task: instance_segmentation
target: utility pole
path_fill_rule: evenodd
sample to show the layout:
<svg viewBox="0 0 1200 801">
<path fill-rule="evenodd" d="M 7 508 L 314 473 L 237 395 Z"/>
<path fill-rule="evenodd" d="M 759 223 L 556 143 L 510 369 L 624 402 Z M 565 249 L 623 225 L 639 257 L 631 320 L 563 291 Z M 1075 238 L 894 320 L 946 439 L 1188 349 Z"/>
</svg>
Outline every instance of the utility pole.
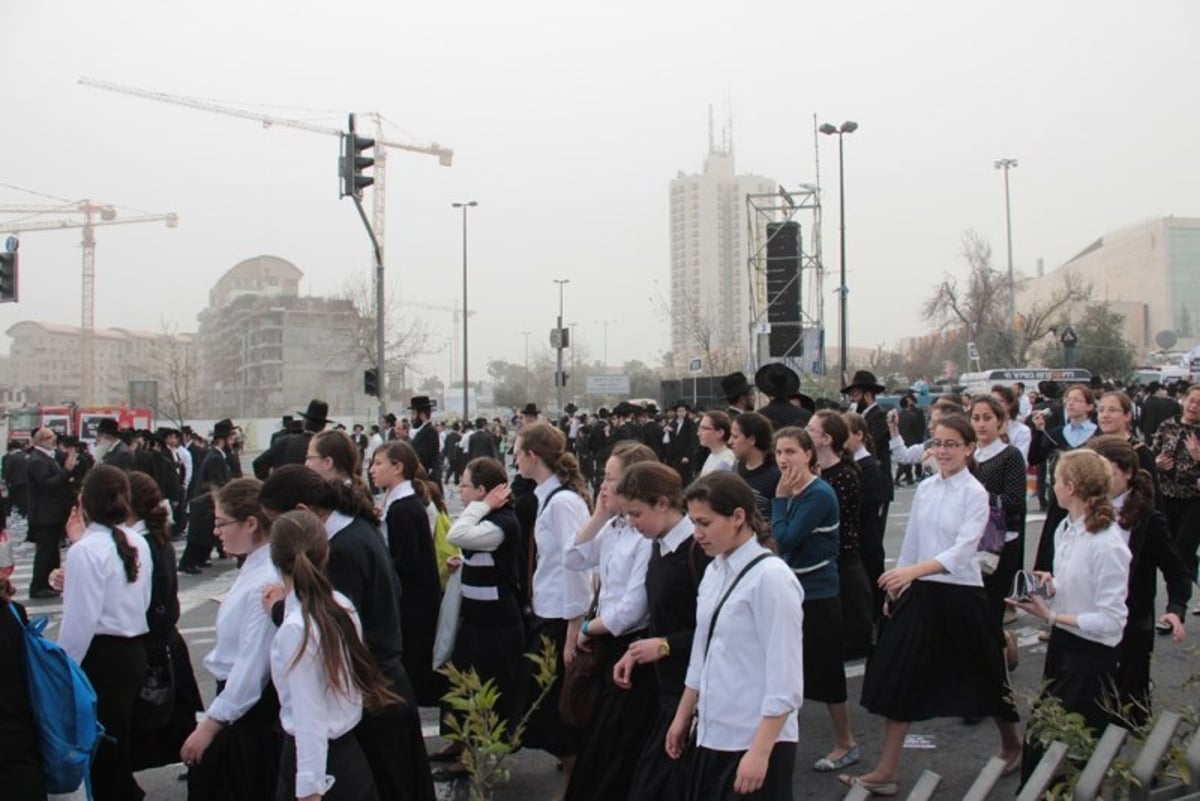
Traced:
<svg viewBox="0 0 1200 801">
<path fill-rule="evenodd" d="M 572 351 L 571 366 L 572 368 L 570 376 L 572 392 L 571 393 L 571 402 L 575 401 L 577 394 L 575 390 L 575 385 L 577 369 L 577 350 L 576 346 L 577 340 L 577 330 L 578 323 L 572 323 L 569 324 L 571 334 L 569 344 Z"/>
<path fill-rule="evenodd" d="M 563 350 L 565 346 L 564 340 L 565 338 L 563 326 L 563 290 L 565 285 L 570 282 L 569 279 L 553 279 L 554 283 L 558 284 L 559 292 L 559 306 L 555 336 L 557 358 L 556 363 L 556 374 L 555 378 L 557 410 L 560 414 L 564 406 L 564 397 L 565 381 L 563 377 Z"/>
<path fill-rule="evenodd" d="M 1008 329 L 1015 334 L 1016 317 L 1015 310 L 1015 284 L 1013 262 L 1011 211 L 1009 185 L 1009 170 L 1018 166 L 1018 159 L 1008 158 L 994 160 L 994 168 L 1004 170 L 1004 177 L 1006 216 L 1007 250 L 1007 261 L 1009 288 L 1008 319 Z"/>
<path fill-rule="evenodd" d="M 462 325 L 463 347 L 462 351 L 463 389 L 463 403 L 462 420 L 468 419 L 469 390 L 468 375 L 468 320 L 469 316 L 466 311 L 468 307 L 468 271 L 467 248 L 467 217 L 468 209 L 479 205 L 476 200 L 465 202 L 458 202 L 452 203 L 452 208 L 462 208 L 462 256 L 463 262 L 462 277 L 463 310 Z"/>
<path fill-rule="evenodd" d="M 846 239 L 843 140 L 845 134 L 854 132 L 858 127 L 858 123 L 846 120 L 838 129 L 827 123 L 820 126 L 819 131 L 827 135 L 838 135 L 839 173 L 840 258 L 839 314 L 840 320 L 839 342 L 840 348 L 840 376 L 841 386 L 845 387 L 848 380 L 847 375 L 848 329 L 847 305 L 848 289 L 846 275 Z"/>
<path fill-rule="evenodd" d="M 528 379 L 529 367 L 529 338 L 532 332 L 528 331 L 522 331 L 524 338 L 524 367 L 527 379 Z"/>
</svg>

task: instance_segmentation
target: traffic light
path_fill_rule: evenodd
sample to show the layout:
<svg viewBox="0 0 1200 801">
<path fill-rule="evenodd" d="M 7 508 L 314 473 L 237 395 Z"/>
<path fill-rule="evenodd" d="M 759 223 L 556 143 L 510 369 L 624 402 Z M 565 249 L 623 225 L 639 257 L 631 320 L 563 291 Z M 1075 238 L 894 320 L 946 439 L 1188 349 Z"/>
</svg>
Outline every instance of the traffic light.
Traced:
<svg viewBox="0 0 1200 801">
<path fill-rule="evenodd" d="M 357 136 L 355 128 L 355 115 L 349 114 L 349 129 L 347 133 L 342 134 L 342 154 L 338 164 L 342 184 L 340 197 L 351 195 L 357 198 L 362 198 L 362 190 L 374 183 L 373 177 L 364 174 L 364 170 L 371 167 L 375 162 L 374 158 L 359 154 L 366 150 L 372 149 L 375 145 L 375 139 Z"/>
<path fill-rule="evenodd" d="M 556 371 L 555 376 L 556 380 L 555 387 L 564 387 L 568 386 L 569 373 L 565 371 Z"/>
<path fill-rule="evenodd" d="M 0 303 L 9 302 L 18 302 L 18 254 L 14 251 L 9 252 L 0 252 Z"/>
<path fill-rule="evenodd" d="M 376 368 L 369 368 L 364 371 L 364 379 L 363 383 L 365 395 L 378 397 L 379 393 L 378 386 L 378 376 Z"/>
</svg>

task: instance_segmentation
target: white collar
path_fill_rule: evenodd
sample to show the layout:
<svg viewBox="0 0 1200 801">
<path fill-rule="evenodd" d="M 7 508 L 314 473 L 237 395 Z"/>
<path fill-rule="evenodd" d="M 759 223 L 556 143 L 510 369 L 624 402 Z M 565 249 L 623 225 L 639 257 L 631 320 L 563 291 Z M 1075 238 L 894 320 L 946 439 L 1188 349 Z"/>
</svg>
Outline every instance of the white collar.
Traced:
<svg viewBox="0 0 1200 801">
<path fill-rule="evenodd" d="M 263 562 L 270 562 L 270 553 L 269 540 L 253 550 L 245 556 L 241 569 L 242 572 L 246 572 Z"/>
<path fill-rule="evenodd" d="M 331 539 L 352 523 L 354 518 L 338 511 L 332 511 L 327 519 L 325 520 L 324 525 L 327 535 Z"/>
<path fill-rule="evenodd" d="M 660 553 L 664 556 L 673 552 L 694 533 L 694 525 L 690 518 L 687 514 L 683 514 L 680 521 L 659 539 L 660 545 Z"/>
<path fill-rule="evenodd" d="M 1129 491 L 1127 490 L 1122 493 L 1113 499 L 1112 498 L 1112 503 L 1116 512 L 1120 512 L 1127 501 L 1129 496 Z"/>
<path fill-rule="evenodd" d="M 148 527 L 144 519 L 140 519 L 132 523 L 121 527 L 130 533 L 144 536 L 149 533 Z"/>
<path fill-rule="evenodd" d="M 562 484 L 557 474 L 553 474 L 535 488 L 534 492 L 539 502 L 539 510 L 545 503 L 550 494 Z"/>
<path fill-rule="evenodd" d="M 1002 452 L 1008 445 L 998 438 L 988 445 L 983 447 L 977 447 L 974 454 L 974 457 L 977 463 L 987 461 Z"/>
<path fill-rule="evenodd" d="M 39 451 L 50 458 L 55 459 L 55 451 L 51 449 L 44 448 L 40 446 L 34 446 L 35 450 Z"/>
<path fill-rule="evenodd" d="M 860 447 L 854 452 L 853 457 L 856 462 L 864 459 L 871 455 L 865 445 L 860 445 Z"/>
<path fill-rule="evenodd" d="M 385 499 L 384 505 L 386 509 L 393 503 L 402 499 L 416 494 L 411 482 L 406 480 L 392 488 L 388 493 Z"/>
</svg>

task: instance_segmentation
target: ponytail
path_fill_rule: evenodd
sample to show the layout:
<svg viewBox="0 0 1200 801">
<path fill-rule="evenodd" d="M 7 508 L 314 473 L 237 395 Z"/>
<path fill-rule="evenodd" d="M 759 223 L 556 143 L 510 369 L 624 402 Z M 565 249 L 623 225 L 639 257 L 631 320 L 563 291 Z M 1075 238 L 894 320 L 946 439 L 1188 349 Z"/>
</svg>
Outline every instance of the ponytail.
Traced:
<svg viewBox="0 0 1200 801">
<path fill-rule="evenodd" d="M 139 560 L 136 548 L 129 542 L 125 531 L 118 526 L 113 525 L 110 530 L 118 555 L 121 560 L 128 584 L 132 583 L 137 579 L 139 568 Z"/>
<path fill-rule="evenodd" d="M 335 598 L 333 588 L 323 571 L 328 558 L 328 539 L 319 518 L 305 510 L 295 510 L 281 515 L 272 525 L 271 554 L 273 561 L 282 573 L 291 578 L 294 592 L 302 607 L 303 639 L 289 667 L 294 668 L 307 648 L 312 626 L 317 628 L 319 657 L 328 681 L 335 691 L 346 694 L 352 684 L 363 694 L 364 708 L 373 712 L 401 700 L 389 687 L 361 638 L 350 614 Z"/>
<path fill-rule="evenodd" d="M 1085 513 L 1084 517 L 1085 527 L 1090 533 L 1097 533 L 1106 529 L 1116 521 L 1116 513 L 1111 501 L 1107 496 L 1094 496 L 1087 499 L 1085 503 Z"/>
</svg>

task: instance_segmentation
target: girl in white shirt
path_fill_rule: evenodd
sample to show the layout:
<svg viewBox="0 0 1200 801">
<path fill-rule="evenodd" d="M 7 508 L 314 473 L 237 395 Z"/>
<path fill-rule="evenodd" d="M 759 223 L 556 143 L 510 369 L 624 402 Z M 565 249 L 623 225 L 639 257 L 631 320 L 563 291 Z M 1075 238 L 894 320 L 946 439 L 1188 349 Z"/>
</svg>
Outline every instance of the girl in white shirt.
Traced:
<svg viewBox="0 0 1200 801">
<path fill-rule="evenodd" d="M 733 471 L 736 466 L 736 456 L 727 444 L 731 434 L 732 423 L 730 417 L 722 411 L 711 411 L 704 414 L 698 427 L 698 438 L 700 446 L 709 449 L 709 455 L 701 469 L 700 475 L 703 476 L 716 471 Z"/>
<path fill-rule="evenodd" d="M 146 616 L 151 594 L 152 553 L 144 537 L 132 535 L 122 528 L 130 516 L 130 486 L 125 472 L 116 467 L 101 465 L 89 472 L 82 486 L 79 505 L 73 510 L 67 526 L 75 541 L 68 552 L 59 645 L 83 667 L 98 696 L 98 718 L 108 735 L 102 739 L 91 768 L 93 798 L 97 801 L 125 801 L 143 796 L 132 773 L 130 742 L 135 703 L 147 671 L 146 652 L 141 638 L 149 631 Z"/>
<path fill-rule="evenodd" d="M 348 599 L 333 590 L 324 573 L 329 553 L 328 536 L 320 519 L 307 510 L 295 510 L 277 517 L 272 524 L 270 558 L 281 573 L 287 593 L 283 621 L 273 641 L 270 654 L 271 676 L 279 696 L 281 725 L 285 733 L 275 798 L 303 801 L 373 801 L 378 797 L 369 766 L 352 731 L 362 718 L 364 707 L 375 710 L 397 701 L 362 641 L 357 613 Z"/>
<path fill-rule="evenodd" d="M 665 741 L 667 755 L 676 760 L 683 755 L 694 716 L 697 724 L 697 746 L 685 797 L 690 801 L 724 801 L 747 796 L 757 799 L 791 799 L 798 727 L 797 712 L 803 702 L 803 589 L 790 568 L 769 549 L 770 529 L 758 510 L 751 487 L 734 473 L 717 472 L 697 480 L 684 492 L 697 543 L 712 558 L 699 587 L 695 634 L 683 693 Z"/>
<path fill-rule="evenodd" d="M 1009 695 L 1001 643 L 991 618 L 976 553 L 989 516 L 988 493 L 967 468 L 976 437 L 970 422 L 960 414 L 944 416 L 934 428 L 930 447 L 939 472 L 919 484 L 896 566 L 880 575 L 879 586 L 890 596 L 883 613 L 888 617 L 865 675 L 861 701 L 865 708 L 886 718 L 883 749 L 875 768 L 862 776 L 840 775 L 843 784 L 860 785 L 875 795 L 896 795 L 901 750 L 911 722 L 940 717 L 994 718 L 999 730 L 1006 774 L 1016 771 L 1021 761 L 1021 742 L 1014 723 L 1016 713 Z"/>
<path fill-rule="evenodd" d="M 1102 456 L 1090 450 L 1080 449 L 1061 454 L 1054 470 L 1054 497 L 1068 515 L 1054 532 L 1053 573 L 1035 572 L 1049 600 L 1034 594 L 1026 601 L 1011 599 L 1009 603 L 1048 622 L 1051 629 L 1043 676 L 1044 692 L 1059 699 L 1066 711 L 1082 715 L 1087 725 L 1098 734 L 1110 720 L 1105 708 L 1116 708 L 1113 696 L 1120 644 L 1128 614 L 1126 601 L 1131 554 L 1120 529 L 1110 497 L 1111 466 Z M 1027 740 L 1023 773 L 1027 779 L 1042 753 L 1032 740 Z"/>
<path fill-rule="evenodd" d="M 280 743 L 273 724 L 280 708 L 274 688 L 270 683 L 270 648 L 276 629 L 262 601 L 265 591 L 282 580 L 270 558 L 270 525 L 258 501 L 261 482 L 251 477 L 231 480 L 216 492 L 214 531 L 228 554 L 246 557 L 234 583 L 226 595 L 217 614 L 215 648 L 204 657 L 204 664 L 217 681 L 217 694 L 206 715 L 182 747 L 179 758 L 189 767 L 189 797 L 193 799 L 266 798 L 273 796 L 278 773 Z"/>
<path fill-rule="evenodd" d="M 591 725 L 585 729 L 580 757 L 564 797 L 565 801 L 627 797 L 641 741 L 654 720 L 653 686 L 647 682 L 634 693 L 608 682 L 614 666 L 632 643 L 644 636 L 649 614 L 645 582 L 652 544 L 628 523 L 615 489 L 624 474 L 632 465 L 658 461 L 654 451 L 642 443 L 627 441 L 617 444 L 605 465 L 604 476 L 591 519 L 575 534 L 574 547 L 567 551 L 565 562 L 567 569 L 597 574 L 600 583 L 595 612 L 585 619 L 576 638 L 577 650 L 599 651 L 599 675 L 604 676 L 604 688 L 595 704 Z"/>
<path fill-rule="evenodd" d="M 588 488 L 573 454 L 566 452 L 566 437 L 556 428 L 544 421 L 523 425 L 514 445 L 515 460 L 520 475 L 537 483 L 534 492 L 538 506 L 531 547 L 536 549 L 536 564 L 532 584 L 532 606 L 537 620 L 533 634 L 534 643 L 542 635 L 549 637 L 562 656 L 557 675 L 562 676 L 566 665 L 573 661 L 580 630 L 592 597 L 590 576 L 566 567 L 567 552 L 575 546 L 575 535 L 586 523 L 590 514 Z M 531 716 L 525 739 L 526 746 L 547 751 L 560 758 L 568 784 L 579 745 L 579 731 L 565 724 L 558 716 L 558 703 L 561 692 L 561 678 L 555 682 L 543 703 Z M 536 697 L 541 690 L 530 679 L 530 698 Z"/>
</svg>

